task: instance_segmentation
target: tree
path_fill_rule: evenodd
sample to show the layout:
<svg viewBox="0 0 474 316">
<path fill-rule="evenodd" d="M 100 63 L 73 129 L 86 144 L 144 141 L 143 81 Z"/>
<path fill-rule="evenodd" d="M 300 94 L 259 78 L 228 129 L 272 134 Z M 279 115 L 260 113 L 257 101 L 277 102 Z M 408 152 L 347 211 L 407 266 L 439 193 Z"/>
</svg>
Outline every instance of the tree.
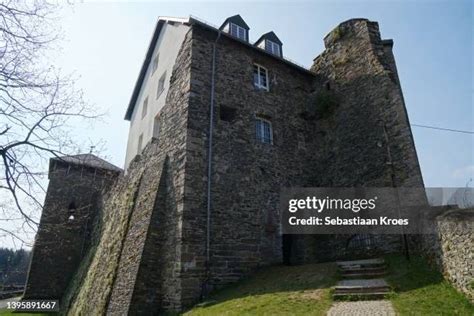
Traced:
<svg viewBox="0 0 474 316">
<path fill-rule="evenodd" d="M 68 133 L 71 122 L 78 118 L 85 119 L 93 119 L 97 117 L 92 106 L 84 101 L 82 91 L 75 87 L 75 78 L 70 75 L 62 75 L 60 70 L 55 68 L 48 59 L 48 54 L 56 47 L 60 33 L 56 26 L 55 14 L 60 11 L 58 5 L 39 0 L 34 1 L 0 0 L 0 199 L 4 201 L 0 205 L 0 236 L 7 235 L 23 243 L 29 244 L 23 236 L 25 231 L 35 231 L 39 221 L 38 216 L 42 207 L 42 197 L 45 191 L 43 178 L 46 163 L 51 156 L 58 157 L 77 152 L 77 145 Z M 12 223 L 5 226 L 1 221 Z"/>
<path fill-rule="evenodd" d="M 24 285 L 26 282 L 31 253 L 22 249 L 18 250 L 14 250 L 5 248 L 0 248 L 0 290 L 3 286 L 16 285 Z"/>
</svg>

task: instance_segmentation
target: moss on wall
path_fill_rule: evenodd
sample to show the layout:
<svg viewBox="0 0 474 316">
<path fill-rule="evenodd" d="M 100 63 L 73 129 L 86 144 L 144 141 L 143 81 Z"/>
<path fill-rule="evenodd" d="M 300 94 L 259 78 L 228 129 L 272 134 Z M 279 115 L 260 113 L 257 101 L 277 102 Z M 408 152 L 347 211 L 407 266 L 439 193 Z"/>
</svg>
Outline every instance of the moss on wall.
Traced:
<svg viewBox="0 0 474 316">
<path fill-rule="evenodd" d="M 111 292 L 124 240 L 127 230 L 131 213 L 132 213 L 140 182 L 143 171 L 139 172 L 135 171 L 131 176 L 121 179 L 108 195 L 109 199 L 105 199 L 103 210 L 101 214 L 101 219 L 102 225 L 96 229 L 101 229 L 94 243 L 82 264 L 70 286 L 63 305 L 63 309 L 68 309 L 67 315 L 94 315 L 105 314 L 109 297 Z"/>
</svg>

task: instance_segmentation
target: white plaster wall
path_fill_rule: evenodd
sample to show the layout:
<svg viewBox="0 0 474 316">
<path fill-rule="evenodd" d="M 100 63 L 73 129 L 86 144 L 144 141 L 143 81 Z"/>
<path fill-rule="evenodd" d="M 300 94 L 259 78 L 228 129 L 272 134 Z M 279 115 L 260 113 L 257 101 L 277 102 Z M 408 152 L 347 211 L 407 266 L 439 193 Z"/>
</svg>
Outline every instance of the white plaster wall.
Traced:
<svg viewBox="0 0 474 316">
<path fill-rule="evenodd" d="M 162 28 L 149 65 L 139 94 L 131 118 L 127 147 L 125 162 L 125 168 L 126 170 L 130 162 L 138 154 L 138 140 L 140 135 L 143 134 L 143 140 L 142 149 L 152 139 L 153 133 L 154 119 L 164 105 L 165 105 L 166 97 L 169 87 L 169 81 L 175 61 L 189 27 L 180 23 L 171 24 L 165 23 Z M 164 90 L 157 99 L 157 89 L 159 80 L 166 71 L 166 77 Z M 153 59 L 159 53 L 158 69 L 152 74 L 152 67 Z M 142 118 L 142 112 L 143 102 L 148 96 L 148 108 L 146 116 Z"/>
</svg>

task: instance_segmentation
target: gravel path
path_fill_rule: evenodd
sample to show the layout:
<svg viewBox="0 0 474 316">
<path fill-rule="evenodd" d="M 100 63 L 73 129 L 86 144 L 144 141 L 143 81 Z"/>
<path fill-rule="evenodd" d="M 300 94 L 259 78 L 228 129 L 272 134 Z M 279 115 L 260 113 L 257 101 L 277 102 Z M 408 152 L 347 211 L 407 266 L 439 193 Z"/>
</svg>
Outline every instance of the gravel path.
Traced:
<svg viewBox="0 0 474 316">
<path fill-rule="evenodd" d="M 357 301 L 341 302 L 337 302 L 332 306 L 328 312 L 327 316 L 391 316 L 395 316 L 396 314 L 392 305 L 390 301 L 386 300 L 377 300 L 375 301 Z"/>
</svg>

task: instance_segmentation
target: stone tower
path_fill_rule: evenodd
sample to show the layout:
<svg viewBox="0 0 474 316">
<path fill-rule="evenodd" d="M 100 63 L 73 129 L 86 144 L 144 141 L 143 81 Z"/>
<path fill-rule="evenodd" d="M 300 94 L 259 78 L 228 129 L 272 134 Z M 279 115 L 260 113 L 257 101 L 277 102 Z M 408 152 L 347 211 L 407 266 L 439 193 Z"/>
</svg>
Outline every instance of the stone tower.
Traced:
<svg viewBox="0 0 474 316">
<path fill-rule="evenodd" d="M 36 237 L 24 297 L 26 299 L 60 299 L 64 293 L 73 275 L 90 246 L 94 226 L 100 225 L 101 218 L 97 216 L 99 212 L 102 196 L 110 187 L 120 173 L 121 169 L 91 154 L 51 158 L 49 166 L 49 183 L 39 228 Z"/>
</svg>

